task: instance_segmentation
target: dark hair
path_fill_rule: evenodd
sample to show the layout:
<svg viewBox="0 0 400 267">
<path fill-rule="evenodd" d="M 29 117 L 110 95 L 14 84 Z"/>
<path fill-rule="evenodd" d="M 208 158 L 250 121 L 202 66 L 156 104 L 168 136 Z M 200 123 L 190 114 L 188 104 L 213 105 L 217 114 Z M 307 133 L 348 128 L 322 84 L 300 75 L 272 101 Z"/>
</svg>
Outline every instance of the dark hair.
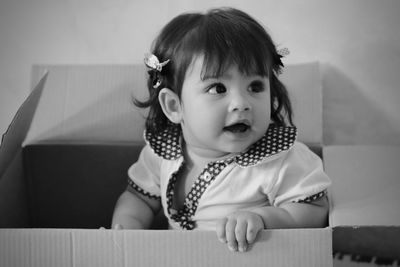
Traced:
<svg viewBox="0 0 400 267">
<path fill-rule="evenodd" d="M 219 77 L 233 62 L 237 65 L 240 71 L 245 74 L 255 74 L 263 76 L 268 76 L 271 84 L 271 121 L 278 126 L 283 126 L 287 124 L 285 118 L 293 125 L 291 105 L 286 88 L 279 80 L 277 76 L 283 66 L 281 59 L 271 38 L 264 28 L 256 21 L 247 14 L 239 10 L 231 8 L 222 8 L 220 9 L 212 9 L 205 14 L 195 13 L 189 13 L 180 15 L 171 20 L 162 30 L 158 37 L 154 41 L 151 53 L 158 57 L 160 62 L 171 60 L 168 64 L 162 68 L 161 72 L 150 70 L 148 80 L 149 100 L 142 102 L 135 100 L 136 105 L 143 108 L 150 107 L 146 122 L 146 130 L 154 132 L 162 131 L 171 123 L 164 114 L 158 101 L 159 90 L 166 87 L 172 90 L 180 97 L 183 83 L 187 69 L 196 57 L 202 55 L 204 56 L 202 77 Z M 155 89 L 153 85 L 159 80 L 162 84 Z"/>
</svg>

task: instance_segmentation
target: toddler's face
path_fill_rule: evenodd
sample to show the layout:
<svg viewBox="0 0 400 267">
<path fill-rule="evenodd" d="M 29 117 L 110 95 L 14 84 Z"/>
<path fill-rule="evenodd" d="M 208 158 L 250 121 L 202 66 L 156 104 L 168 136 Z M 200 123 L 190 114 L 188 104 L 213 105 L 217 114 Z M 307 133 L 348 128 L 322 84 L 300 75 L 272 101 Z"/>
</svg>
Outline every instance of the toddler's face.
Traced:
<svg viewBox="0 0 400 267">
<path fill-rule="evenodd" d="M 182 129 L 187 148 L 201 156 L 213 158 L 221 157 L 229 154 L 243 151 L 264 135 L 270 122 L 270 86 L 269 79 L 264 76 L 253 75 L 247 76 L 240 72 L 236 65 L 231 65 L 221 77 L 201 79 L 203 57 L 198 57 L 188 69 L 183 85 L 181 98 L 182 114 Z"/>
</svg>

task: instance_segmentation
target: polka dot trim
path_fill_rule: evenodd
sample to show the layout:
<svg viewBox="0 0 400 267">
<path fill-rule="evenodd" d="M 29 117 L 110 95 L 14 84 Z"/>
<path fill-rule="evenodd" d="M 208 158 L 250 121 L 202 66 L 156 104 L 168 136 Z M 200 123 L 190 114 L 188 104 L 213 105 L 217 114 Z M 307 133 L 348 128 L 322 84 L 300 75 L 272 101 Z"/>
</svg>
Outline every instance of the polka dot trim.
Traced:
<svg viewBox="0 0 400 267">
<path fill-rule="evenodd" d="M 322 191 L 318 193 L 308 197 L 307 198 L 295 201 L 295 202 L 300 203 L 309 203 L 319 199 L 325 196 L 326 194 L 327 196 L 327 191 L 325 190 L 323 191 Z"/>
<path fill-rule="evenodd" d="M 161 198 L 161 197 L 150 193 L 144 190 L 139 186 L 136 184 L 130 179 L 128 179 L 128 185 L 136 191 L 143 195 L 153 199 L 160 200 Z"/>
<path fill-rule="evenodd" d="M 246 167 L 253 166 L 263 161 L 268 157 L 289 149 L 295 142 L 297 135 L 297 131 L 296 127 L 286 127 L 282 126 L 278 127 L 271 124 L 266 133 L 260 140 L 255 143 L 246 151 L 234 157 L 234 161 L 241 167 Z M 155 153 L 159 156 L 167 160 L 175 160 L 182 156 L 182 151 L 180 143 L 181 130 L 179 125 L 172 125 L 160 133 L 153 133 L 146 131 L 145 134 L 145 139 Z"/>
<path fill-rule="evenodd" d="M 191 216 L 188 211 L 186 205 L 185 205 L 180 209 L 177 211 L 173 209 L 173 200 L 176 182 L 179 174 L 184 168 L 184 163 L 182 163 L 177 171 L 172 174 L 169 180 L 167 187 L 166 198 L 167 206 L 167 210 L 170 218 L 179 224 L 181 228 L 187 230 L 191 230 L 195 228 L 195 223 L 191 218 Z"/>
<path fill-rule="evenodd" d="M 172 208 L 173 202 L 174 191 L 177 178 L 179 173 L 185 167 L 183 162 L 178 171 L 174 173 L 169 181 L 167 188 L 167 201 L 168 213 L 170 214 L 170 218 L 179 223 L 182 228 L 188 230 L 194 229 L 195 223 L 192 218 L 196 212 L 198 205 L 200 199 L 204 192 L 213 181 L 215 178 L 230 162 L 210 162 L 206 167 L 199 176 L 193 185 L 191 189 L 185 198 L 184 205 L 177 212 Z"/>
<path fill-rule="evenodd" d="M 166 128 L 163 132 L 159 133 L 153 133 L 149 131 L 145 131 L 145 134 L 144 134 L 146 142 L 150 145 L 155 154 L 167 160 L 174 160 L 179 158 L 182 154 L 182 152 L 180 144 L 180 140 L 181 130 L 179 125 L 172 125 Z"/>
<path fill-rule="evenodd" d="M 197 209 L 199 200 L 205 191 L 208 187 L 215 179 L 215 177 L 229 164 L 226 162 L 222 163 L 218 162 L 210 162 L 207 166 L 202 172 L 199 177 L 195 182 L 192 187 L 185 200 L 185 205 L 190 215 L 194 215 Z"/>
<path fill-rule="evenodd" d="M 296 127 L 276 127 L 271 125 L 268 129 L 266 134 L 258 141 L 249 148 L 246 152 L 242 153 L 236 157 L 235 162 L 242 167 L 246 167 L 253 166 L 259 163 L 269 157 L 278 153 L 289 149 L 294 143 L 296 139 L 297 133 Z"/>
</svg>

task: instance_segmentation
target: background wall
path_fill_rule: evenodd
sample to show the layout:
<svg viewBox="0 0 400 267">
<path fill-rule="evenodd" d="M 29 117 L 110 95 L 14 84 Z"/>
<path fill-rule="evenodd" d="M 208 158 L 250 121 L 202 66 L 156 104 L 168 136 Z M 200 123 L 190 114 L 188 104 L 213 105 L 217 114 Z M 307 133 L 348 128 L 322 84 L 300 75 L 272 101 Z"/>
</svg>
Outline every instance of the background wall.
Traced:
<svg viewBox="0 0 400 267">
<path fill-rule="evenodd" d="M 141 63 L 144 52 L 148 51 L 151 42 L 162 26 L 173 17 L 184 11 L 204 11 L 211 7 L 232 6 L 243 9 L 264 24 L 279 47 L 289 47 L 291 54 L 284 59 L 286 64 L 314 61 L 320 61 L 324 91 L 324 139 L 327 144 L 400 144 L 400 70 L 400 1 L 394 0 L 300 0 L 296 1 L 286 0 L 233 1 L 157 0 L 138 1 L 120 0 L 34 0 L 1 0 L 0 5 L 0 134 L 6 130 L 13 116 L 31 89 L 30 80 L 31 65 L 36 63 L 57 64 L 71 63 L 88 64 L 104 64 L 113 63 L 122 64 Z"/>
</svg>

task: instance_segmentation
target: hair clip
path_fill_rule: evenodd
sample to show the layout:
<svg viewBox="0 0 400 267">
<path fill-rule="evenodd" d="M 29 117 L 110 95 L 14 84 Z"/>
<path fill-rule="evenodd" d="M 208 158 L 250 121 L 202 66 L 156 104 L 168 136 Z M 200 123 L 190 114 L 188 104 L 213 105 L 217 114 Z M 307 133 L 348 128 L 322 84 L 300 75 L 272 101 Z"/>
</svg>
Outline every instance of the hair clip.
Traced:
<svg viewBox="0 0 400 267">
<path fill-rule="evenodd" d="M 280 57 L 284 57 L 290 54 L 290 53 L 289 49 L 285 47 L 286 48 L 279 49 L 278 48 L 277 53 Z"/>
<path fill-rule="evenodd" d="M 282 49 L 277 49 L 276 51 L 278 55 L 277 69 L 275 70 L 275 74 L 278 76 L 282 74 L 283 72 L 282 67 L 283 69 L 284 65 L 280 59 L 290 54 L 290 52 L 288 48 L 280 48 Z"/>
<path fill-rule="evenodd" d="M 153 88 L 156 89 L 161 85 L 161 79 L 157 79 L 155 83 L 154 85 L 153 83 Z"/>
<path fill-rule="evenodd" d="M 146 54 L 145 55 L 144 62 L 147 67 L 151 69 L 155 70 L 159 72 L 161 72 L 163 67 L 171 60 L 169 59 L 168 59 L 165 61 L 160 63 L 158 58 L 155 55 L 148 53 Z"/>
</svg>

